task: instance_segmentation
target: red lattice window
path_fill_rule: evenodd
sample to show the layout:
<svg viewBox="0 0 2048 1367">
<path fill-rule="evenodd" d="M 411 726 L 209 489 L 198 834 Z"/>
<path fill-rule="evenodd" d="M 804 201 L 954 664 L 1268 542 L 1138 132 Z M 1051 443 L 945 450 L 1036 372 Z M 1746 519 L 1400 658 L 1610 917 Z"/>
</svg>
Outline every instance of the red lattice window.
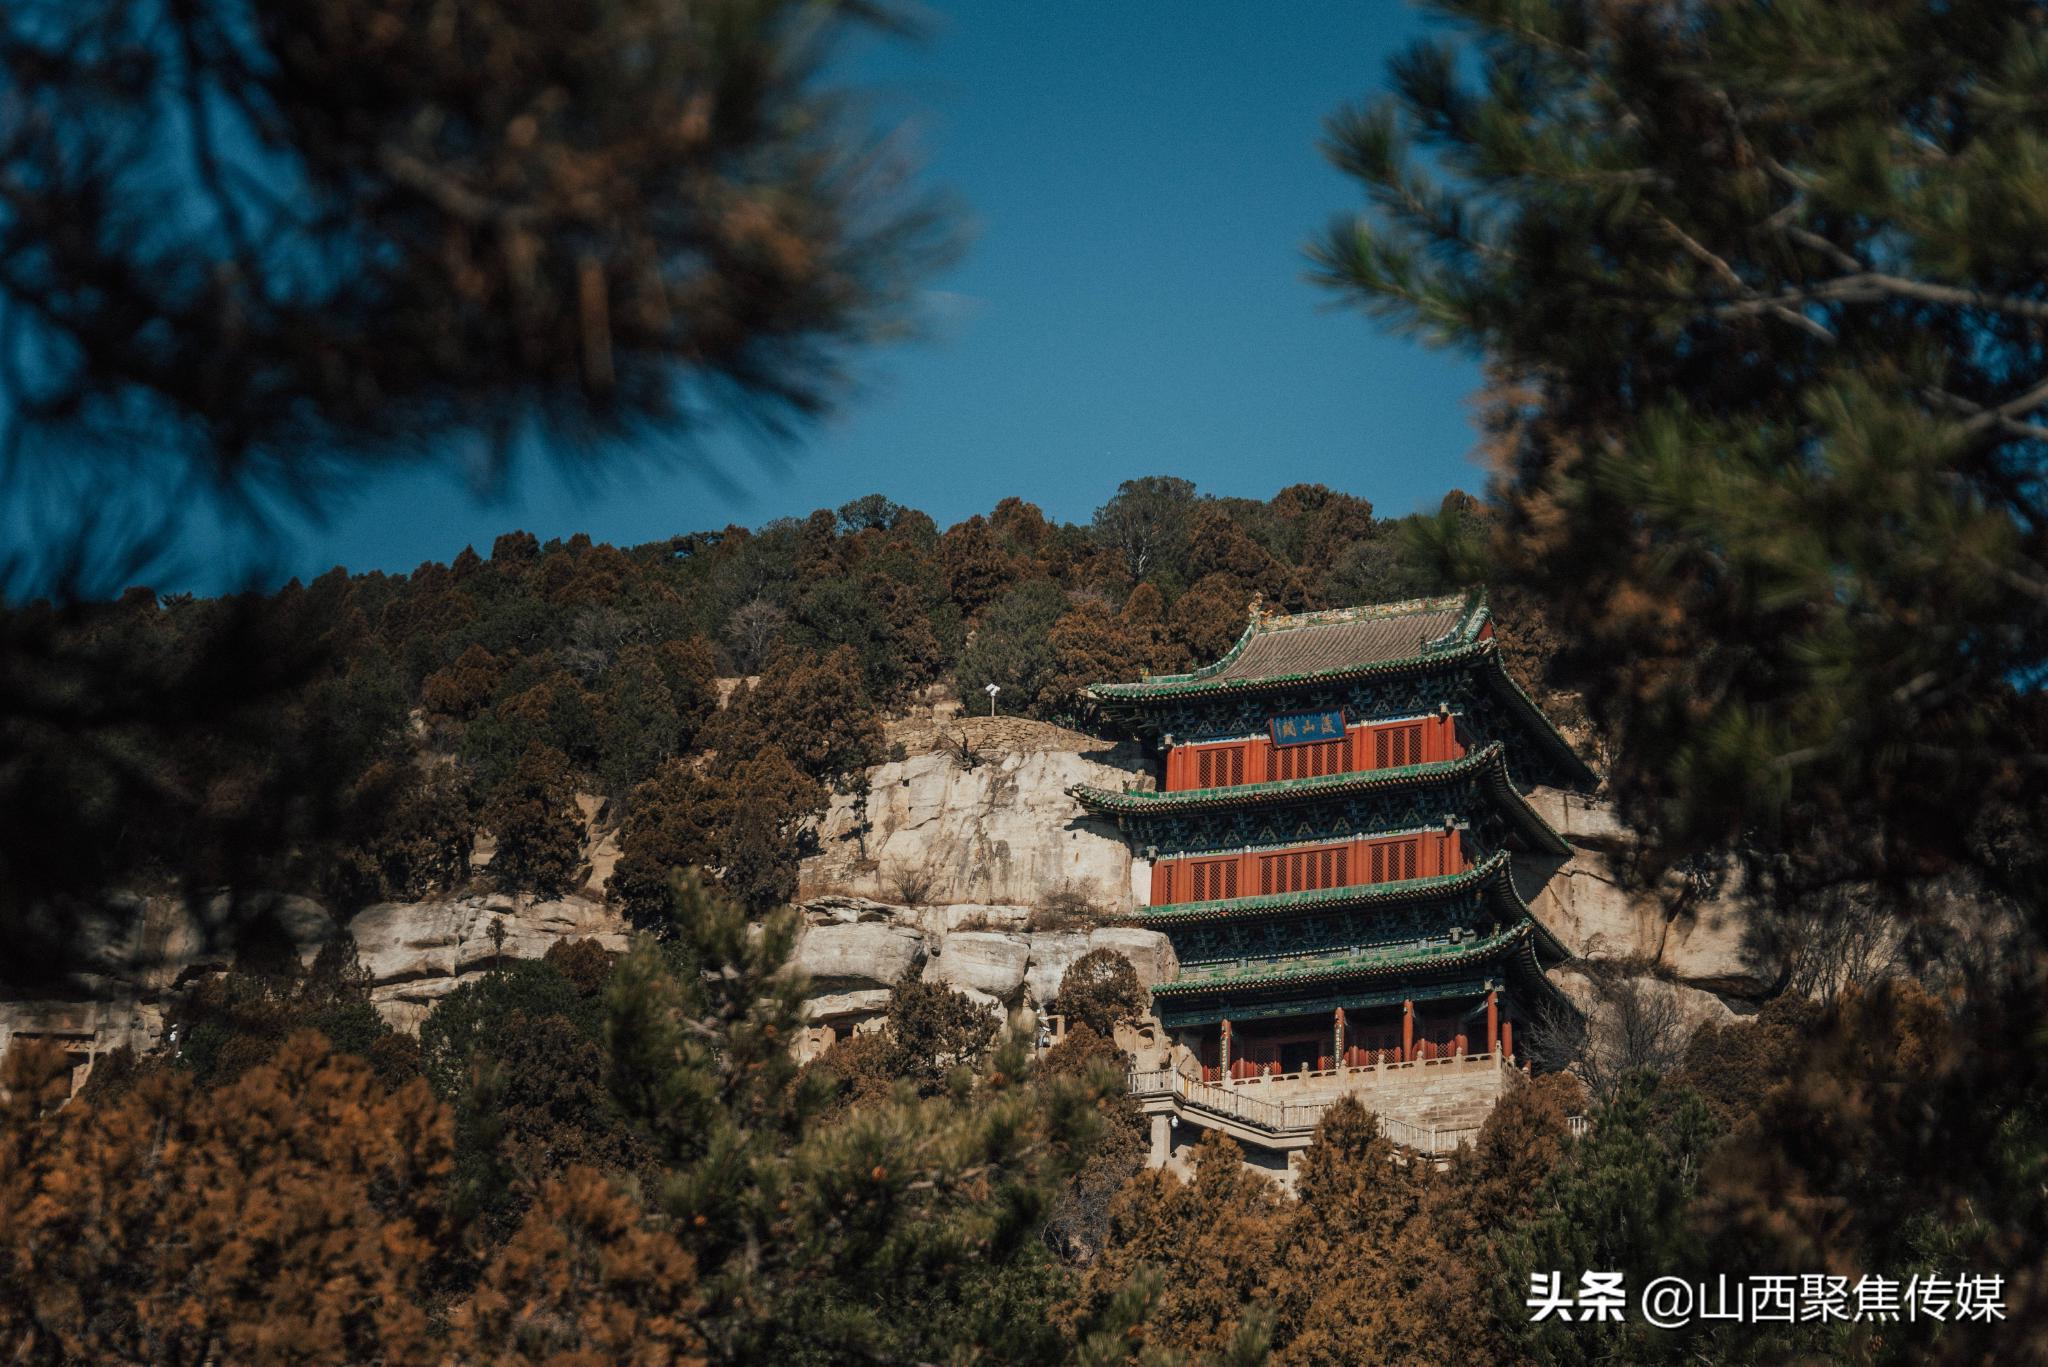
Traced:
<svg viewBox="0 0 2048 1367">
<path fill-rule="evenodd" d="M 1282 780 L 1316 777 L 1346 772 L 1348 742 L 1340 740 L 1276 748 L 1272 756 L 1274 778 Z"/>
<path fill-rule="evenodd" d="M 1222 900 L 1236 897 L 1238 893 L 1238 864 L 1235 859 L 1194 863 L 1190 868 L 1192 901 Z"/>
<path fill-rule="evenodd" d="M 1265 894 L 1288 893 L 1345 886 L 1349 884 L 1349 851 L 1342 846 L 1266 856 L 1260 859 L 1260 893 Z"/>
<path fill-rule="evenodd" d="M 1234 786 L 1244 783 L 1244 749 L 1239 746 L 1200 749 L 1196 754 L 1197 765 L 1196 786 L 1200 788 Z"/>
<path fill-rule="evenodd" d="M 1378 883 L 1416 878 L 1420 845 L 1419 838 L 1399 841 L 1375 843 L 1368 848 L 1369 883 Z"/>
<path fill-rule="evenodd" d="M 1414 723 L 1376 728 L 1374 736 L 1374 768 L 1398 767 L 1422 763 L 1424 723 L 1418 721 Z"/>
</svg>

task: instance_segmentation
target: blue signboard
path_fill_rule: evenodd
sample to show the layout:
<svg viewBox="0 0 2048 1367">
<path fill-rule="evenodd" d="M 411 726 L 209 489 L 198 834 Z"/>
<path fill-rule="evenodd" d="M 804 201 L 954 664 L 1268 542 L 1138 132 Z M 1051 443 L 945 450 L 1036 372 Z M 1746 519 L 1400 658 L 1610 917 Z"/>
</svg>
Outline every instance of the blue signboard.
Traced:
<svg viewBox="0 0 2048 1367">
<path fill-rule="evenodd" d="M 1269 724 L 1273 744 L 1280 746 L 1341 739 L 1344 735 L 1344 718 L 1341 710 L 1335 710 L 1289 714 L 1271 717 Z"/>
</svg>

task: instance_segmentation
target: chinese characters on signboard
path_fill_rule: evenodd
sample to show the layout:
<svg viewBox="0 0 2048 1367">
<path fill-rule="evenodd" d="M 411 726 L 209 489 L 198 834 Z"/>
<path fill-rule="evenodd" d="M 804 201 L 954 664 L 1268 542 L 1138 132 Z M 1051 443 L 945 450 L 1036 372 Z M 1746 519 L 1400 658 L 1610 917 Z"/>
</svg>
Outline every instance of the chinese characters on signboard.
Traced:
<svg viewBox="0 0 2048 1367">
<path fill-rule="evenodd" d="M 1273 716 L 1269 723 L 1273 743 L 1280 746 L 1341 739 L 1344 734 L 1344 717 L 1340 709 Z"/>
</svg>

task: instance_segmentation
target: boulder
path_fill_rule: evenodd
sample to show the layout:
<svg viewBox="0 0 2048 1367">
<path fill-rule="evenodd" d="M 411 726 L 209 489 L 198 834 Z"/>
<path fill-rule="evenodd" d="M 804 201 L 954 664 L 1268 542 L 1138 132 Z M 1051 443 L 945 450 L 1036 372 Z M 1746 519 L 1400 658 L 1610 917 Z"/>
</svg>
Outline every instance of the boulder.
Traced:
<svg viewBox="0 0 2048 1367">
<path fill-rule="evenodd" d="M 919 754 L 869 770 L 866 799 L 836 796 L 818 826 L 820 852 L 803 862 L 803 886 L 914 903 L 1032 905 L 1055 891 L 1070 891 L 1109 911 L 1130 908 L 1131 854 L 1114 823 L 1085 818 L 1065 790 L 1078 782 L 1118 789 L 1144 770 L 1138 757 L 1104 749 L 1089 753 L 1049 749 L 993 755 L 969 767 L 954 751 Z M 1077 735 L 1066 744 L 1093 744 Z"/>
<path fill-rule="evenodd" d="M 919 907 L 914 913 L 916 922 L 930 937 L 939 938 L 964 929 L 983 930 L 1022 931 L 1028 924 L 1033 913 L 1030 907 L 1018 905 L 996 905 L 975 903 Z"/>
<path fill-rule="evenodd" d="M 1043 1007 L 1056 996 L 1067 969 L 1089 951 L 1089 934 L 1084 931 L 1049 931 L 1032 933 L 1028 938 L 1030 950 L 1030 964 L 1025 976 L 1027 1000 Z"/>
<path fill-rule="evenodd" d="M 856 1025 L 879 1016 L 886 1010 L 891 994 L 890 990 L 870 988 L 807 997 L 804 1003 L 804 1017 L 808 1023 L 838 1027 Z"/>
<path fill-rule="evenodd" d="M 1148 988 L 1174 978 L 1178 972 L 1178 961 L 1171 942 L 1164 933 L 1132 927 L 1104 927 L 1089 934 L 1089 950 L 1111 949 L 1131 962 L 1141 986 Z"/>
<path fill-rule="evenodd" d="M 996 931 L 959 931 L 944 937 L 938 953 L 925 964 L 924 980 L 943 983 L 958 990 L 984 994 L 993 1001 L 1004 1004 L 1014 999 L 1022 986 L 1030 956 L 1030 941 L 1024 936 Z"/>
<path fill-rule="evenodd" d="M 1655 898 L 1623 889 L 1606 853 L 1581 849 L 1560 865 L 1548 860 L 1517 861 L 1516 884 L 1538 920 L 1556 935 L 1573 957 L 1612 961 L 1655 960 L 1662 946 L 1665 928 L 1663 907 Z"/>
<path fill-rule="evenodd" d="M 791 971 L 808 976 L 820 995 L 867 989 L 887 990 L 924 957 L 926 951 L 924 935 L 915 928 L 877 922 L 812 925 L 802 933 L 790 964 Z"/>
</svg>

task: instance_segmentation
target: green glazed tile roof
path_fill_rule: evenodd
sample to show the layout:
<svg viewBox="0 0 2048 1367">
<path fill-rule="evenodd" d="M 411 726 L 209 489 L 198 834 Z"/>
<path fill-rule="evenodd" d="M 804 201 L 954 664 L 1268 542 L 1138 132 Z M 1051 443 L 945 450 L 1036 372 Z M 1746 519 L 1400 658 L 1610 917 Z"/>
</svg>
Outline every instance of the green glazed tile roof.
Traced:
<svg viewBox="0 0 2048 1367">
<path fill-rule="evenodd" d="M 1134 683 L 1098 683 L 1081 689 L 1081 695 L 1113 714 L 1140 714 L 1152 705 L 1183 699 L 1309 686 L 1465 664 L 1478 668 L 1491 690 L 1521 718 L 1581 789 L 1594 787 L 1598 778 L 1500 662 L 1497 640 L 1478 638 L 1491 616 L 1482 590 L 1469 594 L 1260 619 L 1250 624 L 1229 651 L 1215 663 L 1183 674 L 1151 676 Z"/>
<path fill-rule="evenodd" d="M 1339 955 L 1312 956 L 1295 959 L 1255 959 L 1240 967 L 1234 965 L 1189 973 L 1150 989 L 1155 997 L 1172 997 L 1248 987 L 1290 986 L 1335 980 L 1384 978 L 1459 967 L 1496 959 L 1528 941 L 1537 931 L 1534 921 L 1524 920 L 1499 933 L 1467 944 L 1375 948 Z"/>
<path fill-rule="evenodd" d="M 1183 674 L 1150 676 L 1136 683 L 1103 683 L 1084 689 L 1084 695 L 1097 700 L 1179 697 L 1254 688 L 1280 683 L 1342 677 L 1427 661 L 1432 663 L 1472 647 L 1487 618 L 1484 594 L 1478 593 L 1263 618 L 1253 621 L 1227 653 L 1215 663 Z"/>
<path fill-rule="evenodd" d="M 1496 741 L 1460 759 L 1291 780 L 1172 792 L 1116 792 L 1088 785 L 1070 786 L 1068 793 L 1087 810 L 1110 815 L 1168 815 L 1185 812 L 1317 802 L 1363 792 L 1414 785 L 1441 784 L 1476 773 L 1482 775 L 1511 818 L 1537 845 L 1560 855 L 1570 854 L 1570 844 L 1533 808 L 1508 778 L 1503 743 Z"/>
</svg>

